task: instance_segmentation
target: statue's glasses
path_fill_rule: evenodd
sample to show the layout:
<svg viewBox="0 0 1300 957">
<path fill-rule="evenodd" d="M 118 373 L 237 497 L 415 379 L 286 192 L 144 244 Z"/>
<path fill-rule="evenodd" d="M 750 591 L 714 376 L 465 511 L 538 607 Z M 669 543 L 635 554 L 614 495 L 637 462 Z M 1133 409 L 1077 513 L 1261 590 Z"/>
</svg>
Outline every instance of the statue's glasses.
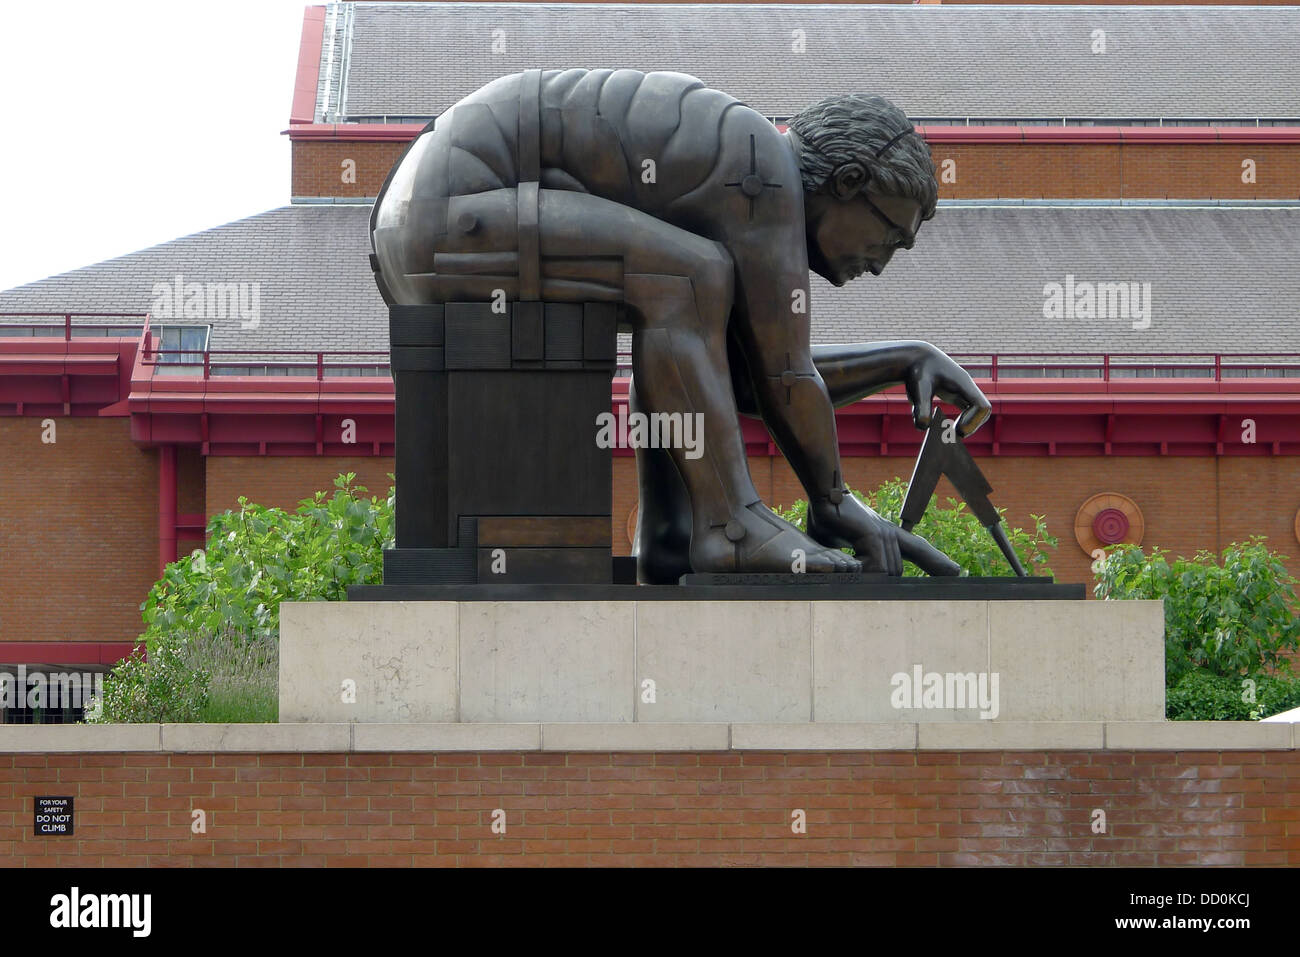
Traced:
<svg viewBox="0 0 1300 957">
<path fill-rule="evenodd" d="M 884 245 L 909 250 L 913 248 L 915 243 L 915 232 L 906 230 L 897 224 L 876 205 L 869 197 L 866 190 L 859 194 L 874 214 L 887 228 L 887 232 Z"/>
</svg>

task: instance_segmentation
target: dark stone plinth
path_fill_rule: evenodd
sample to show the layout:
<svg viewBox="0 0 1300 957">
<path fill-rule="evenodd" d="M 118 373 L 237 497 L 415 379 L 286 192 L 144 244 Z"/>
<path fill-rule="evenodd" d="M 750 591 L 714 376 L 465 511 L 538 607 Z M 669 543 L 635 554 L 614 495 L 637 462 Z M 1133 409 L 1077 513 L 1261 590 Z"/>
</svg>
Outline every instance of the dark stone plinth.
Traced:
<svg viewBox="0 0 1300 957">
<path fill-rule="evenodd" d="M 471 585 L 374 585 L 352 586 L 347 591 L 351 601 L 636 601 L 659 600 L 733 600 L 756 601 L 801 600 L 1086 600 L 1086 586 L 1081 583 L 1055 583 L 1051 578 L 982 577 L 924 578 L 891 578 L 887 576 L 837 574 L 833 575 L 783 575 L 763 576 L 691 575 L 683 578 L 771 578 L 783 581 L 770 583 L 681 584 L 660 586 L 565 584 L 503 584 L 486 581 Z"/>
<path fill-rule="evenodd" d="M 610 450 L 597 447 L 597 415 L 609 412 L 618 316 L 617 304 L 516 302 L 451 302 L 444 304 L 390 307 L 390 340 L 396 396 L 396 548 L 384 552 L 384 581 L 395 586 L 538 583 L 611 584 L 612 463 Z"/>
</svg>

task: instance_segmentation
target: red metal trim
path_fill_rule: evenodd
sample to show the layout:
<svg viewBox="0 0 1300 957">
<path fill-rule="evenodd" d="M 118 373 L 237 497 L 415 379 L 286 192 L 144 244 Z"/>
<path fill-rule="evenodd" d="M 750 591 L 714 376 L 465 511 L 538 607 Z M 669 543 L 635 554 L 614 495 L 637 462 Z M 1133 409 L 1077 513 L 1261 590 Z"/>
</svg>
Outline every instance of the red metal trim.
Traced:
<svg viewBox="0 0 1300 957">
<path fill-rule="evenodd" d="M 159 544 L 159 578 L 163 575 L 168 564 L 177 560 L 177 449 L 175 445 L 164 445 L 159 450 L 159 487 L 158 510 Z"/>
<path fill-rule="evenodd" d="M 130 393 L 131 371 L 138 345 L 136 336 L 95 337 L 75 337 L 78 317 L 97 317 L 139 320 L 148 318 L 139 314 L 109 313 L 45 313 L 25 311 L 0 313 L 0 317 L 42 318 L 58 320 L 51 329 L 41 329 L 48 335 L 0 338 L 0 413 L 33 416 L 91 416 L 128 414 L 121 404 Z"/>
<path fill-rule="evenodd" d="M 1244 127 L 1224 126 L 1220 127 L 1124 127 L 1119 130 L 1121 140 L 1125 143 L 1153 143 L 1181 145 L 1215 143 L 1267 144 L 1291 144 L 1300 143 L 1300 127 Z"/>
<path fill-rule="evenodd" d="M 983 125 L 979 126 L 923 125 L 916 126 L 916 131 L 932 144 L 1012 144 L 1031 145 L 1054 144 L 1154 144 L 1187 145 L 1214 143 L 1270 144 L 1300 144 L 1300 127 L 1207 126 L 1201 127 Z M 406 142 L 414 139 L 425 126 L 417 123 L 393 124 L 360 123 L 320 124 L 308 121 L 294 124 L 281 132 L 293 141 L 319 141 Z M 314 106 L 315 87 L 313 82 L 312 93 Z"/>
<path fill-rule="evenodd" d="M 1072 126 L 1021 126 L 1022 142 L 1027 145 L 1046 144 L 1107 144 L 1121 141 L 1124 128 L 1116 126 L 1096 126 L 1092 127 Z"/>
<path fill-rule="evenodd" d="M 1203 127 L 1081 126 L 974 126 L 921 125 L 916 128 L 929 143 L 964 144 L 1020 143 L 1026 145 L 1051 144 L 1157 144 L 1186 145 L 1216 143 L 1300 144 L 1300 127 L 1207 126 Z"/>
<path fill-rule="evenodd" d="M 1013 125 L 999 126 L 980 126 L 918 125 L 914 128 L 927 141 L 933 143 L 1020 143 L 1024 141 L 1023 127 Z"/>
<path fill-rule="evenodd" d="M 112 642 L 0 642 L 0 664 L 53 664 L 112 665 L 129 656 L 136 647 L 143 648 L 143 644 Z"/>
<path fill-rule="evenodd" d="M 293 142 L 304 141 L 410 142 L 424 129 L 424 124 L 380 124 L 366 123 L 344 124 L 325 124 L 309 123 L 293 126 L 281 132 Z"/>
<path fill-rule="evenodd" d="M 1255 143 L 1300 144 L 1300 127 L 1274 127 L 1224 126 L 1220 127 L 1030 126 L 979 126 L 919 125 L 915 128 L 928 142 L 950 144 L 1093 144 L 1160 143 L 1176 145 L 1215 143 Z M 281 132 L 293 141 L 363 141 L 367 142 L 406 141 L 414 139 L 425 126 L 421 124 L 309 124 L 295 125 Z"/>
<path fill-rule="evenodd" d="M 323 43 L 325 20 L 325 6 L 309 6 L 305 8 L 289 123 L 294 124 L 310 124 L 314 121 L 319 75 L 319 66 Z"/>
</svg>

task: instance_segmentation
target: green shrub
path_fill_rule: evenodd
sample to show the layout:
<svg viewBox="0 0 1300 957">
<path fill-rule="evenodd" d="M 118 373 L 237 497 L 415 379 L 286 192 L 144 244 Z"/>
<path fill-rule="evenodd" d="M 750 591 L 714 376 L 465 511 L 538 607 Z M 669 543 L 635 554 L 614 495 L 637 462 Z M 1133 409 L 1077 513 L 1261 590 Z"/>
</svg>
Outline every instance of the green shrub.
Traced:
<svg viewBox="0 0 1300 957">
<path fill-rule="evenodd" d="M 1218 675 L 1202 670 L 1187 671 L 1178 682 L 1167 689 L 1166 716 L 1172 720 L 1255 720 L 1277 714 L 1300 706 L 1300 678 L 1290 674 L 1278 675 L 1257 674 L 1248 679 Z"/>
<path fill-rule="evenodd" d="M 188 647 L 184 640 L 159 645 L 146 656 L 138 649 L 119 663 L 105 676 L 103 698 L 87 708 L 87 723 L 182 723 L 199 721 L 208 702 L 210 675 L 204 669 L 192 667 L 187 658 Z"/>
<path fill-rule="evenodd" d="M 169 564 L 141 606 L 148 657 L 134 654 L 107 674 L 99 722 L 277 721 L 279 605 L 283 601 L 345 600 L 348 585 L 380 583 L 382 576 L 382 551 L 393 544 L 394 491 L 383 500 L 365 496 L 366 487 L 354 485 L 355 472 L 336 477 L 332 496 L 322 491 L 301 502 L 295 512 L 252 504 L 240 496 L 239 508 L 212 517 L 207 530 L 207 546 Z"/>
<path fill-rule="evenodd" d="M 382 577 L 382 550 L 392 544 L 393 491 L 385 501 L 365 497 L 366 487 L 353 485 L 355 473 L 337 476 L 332 497 L 321 491 L 301 502 L 295 513 L 248 503 L 241 495 L 238 508 L 213 517 L 209 523 L 207 547 L 168 565 L 141 607 L 146 628 L 144 638 L 149 647 L 175 633 L 215 635 L 232 632 L 250 637 L 278 635 L 279 604 L 283 601 L 345 600 L 348 585 L 379 583 Z"/>
<path fill-rule="evenodd" d="M 1300 622 L 1296 616 L 1295 579 L 1288 573 L 1281 555 L 1268 550 L 1261 536 L 1244 543 L 1229 544 L 1220 557 L 1205 551 L 1170 562 L 1165 551 L 1154 547 L 1147 556 L 1138 545 L 1117 546 L 1095 568 L 1097 579 L 1095 594 L 1102 599 L 1163 599 L 1165 612 L 1166 678 L 1168 687 L 1175 688 L 1188 673 L 1199 671 L 1235 680 L 1254 674 L 1291 671 L 1286 654 L 1295 651 L 1300 641 Z"/>
<path fill-rule="evenodd" d="M 947 507 L 939 507 L 936 495 L 932 496 L 924 516 L 913 531 L 959 564 L 970 576 L 1006 576 L 1014 573 L 992 537 L 964 502 L 949 499 Z M 1029 575 L 1052 576 L 1046 550 L 1056 548 L 1059 539 L 1048 534 L 1044 516 L 1031 515 L 1035 523 L 1034 529 L 1009 528 L 1006 535 Z M 886 481 L 872 493 L 853 492 L 887 521 L 898 523 L 906 493 L 906 482 L 897 478 Z M 808 501 L 798 499 L 789 509 L 777 513 L 806 532 Z M 915 577 L 924 576 L 924 572 L 905 561 L 903 575 Z"/>
</svg>

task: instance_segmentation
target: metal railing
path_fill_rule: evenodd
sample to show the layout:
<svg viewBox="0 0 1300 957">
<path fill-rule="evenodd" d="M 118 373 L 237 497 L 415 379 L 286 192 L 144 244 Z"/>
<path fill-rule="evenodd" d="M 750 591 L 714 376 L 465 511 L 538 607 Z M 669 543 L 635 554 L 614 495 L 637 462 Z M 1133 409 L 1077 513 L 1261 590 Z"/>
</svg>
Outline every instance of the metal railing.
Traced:
<svg viewBox="0 0 1300 957">
<path fill-rule="evenodd" d="M 974 378 L 994 382 L 1009 379 L 1078 379 L 1104 381 L 1142 379 L 1197 379 L 1218 382 L 1228 379 L 1253 378 L 1300 378 L 1300 353 L 1000 353 L 951 353 L 952 357 Z M 621 349 L 618 354 L 618 377 L 631 375 L 631 352 Z"/>
<path fill-rule="evenodd" d="M 75 337 L 111 337 L 140 338 L 142 363 L 162 372 L 209 379 L 218 376 L 299 377 L 317 380 L 342 377 L 381 377 L 390 375 L 389 350 L 275 350 L 271 349 L 203 350 L 160 349 L 150 315 L 138 313 L 52 312 L 0 312 L 0 342 L 24 338 L 50 338 L 70 341 Z M 1103 381 L 1146 379 L 1186 379 L 1218 382 L 1249 378 L 1279 379 L 1300 377 L 1300 352 L 1109 353 L 1099 352 L 953 352 L 952 357 L 975 378 L 994 382 L 1010 379 L 1074 379 Z M 631 374 L 631 350 L 618 350 L 617 375 L 624 378 Z M 75 321 L 79 319 L 135 320 L 125 323 Z M 14 318 L 36 320 L 28 323 L 4 322 Z"/>
<path fill-rule="evenodd" d="M 39 321 L 28 323 L 13 323 L 0 321 L 0 338 L 61 338 L 66 342 L 75 337 L 116 337 L 129 338 L 136 337 L 147 324 L 148 315 L 139 313 L 89 312 L 55 312 L 19 311 L 15 312 L 0 312 L 0 320 L 15 318 L 27 318 Z M 76 318 L 115 319 L 129 319 L 138 321 L 120 324 L 106 323 L 75 323 Z M 52 335 L 42 335 L 42 333 L 57 333 Z M 60 322 L 50 322 L 53 318 Z"/>
<path fill-rule="evenodd" d="M 1220 382 L 1227 378 L 1283 378 L 1300 377 L 1300 353 L 1044 353 L 953 354 L 953 358 L 975 377 L 996 381 L 1012 378 L 1064 378 L 1094 379 L 1107 382 L 1119 379 L 1199 379 Z"/>
<path fill-rule="evenodd" d="M 1259 117 L 1242 116 L 1230 117 L 1101 116 L 966 116 L 949 115 L 908 117 L 915 126 L 953 126 L 976 127 L 982 126 L 1131 127 L 1179 128 L 1186 127 L 1300 127 L 1300 117 L 1289 116 Z M 349 114 L 333 121 L 340 124 L 410 125 L 425 125 L 438 117 L 434 115 Z M 786 126 L 791 115 L 779 114 L 764 114 L 773 125 Z"/>
<path fill-rule="evenodd" d="M 200 376 L 205 380 L 218 376 L 281 377 L 311 378 L 319 382 L 327 378 L 368 376 L 377 377 L 389 374 L 388 350 L 220 350 L 206 349 L 201 352 L 186 350 L 162 350 L 155 347 L 151 320 L 147 317 L 141 333 L 142 347 L 141 364 L 153 367 L 157 376 L 161 370 L 184 376 Z M 375 361 L 366 361 L 352 357 L 382 357 Z M 335 357 L 349 357 L 343 361 L 334 361 Z"/>
</svg>

